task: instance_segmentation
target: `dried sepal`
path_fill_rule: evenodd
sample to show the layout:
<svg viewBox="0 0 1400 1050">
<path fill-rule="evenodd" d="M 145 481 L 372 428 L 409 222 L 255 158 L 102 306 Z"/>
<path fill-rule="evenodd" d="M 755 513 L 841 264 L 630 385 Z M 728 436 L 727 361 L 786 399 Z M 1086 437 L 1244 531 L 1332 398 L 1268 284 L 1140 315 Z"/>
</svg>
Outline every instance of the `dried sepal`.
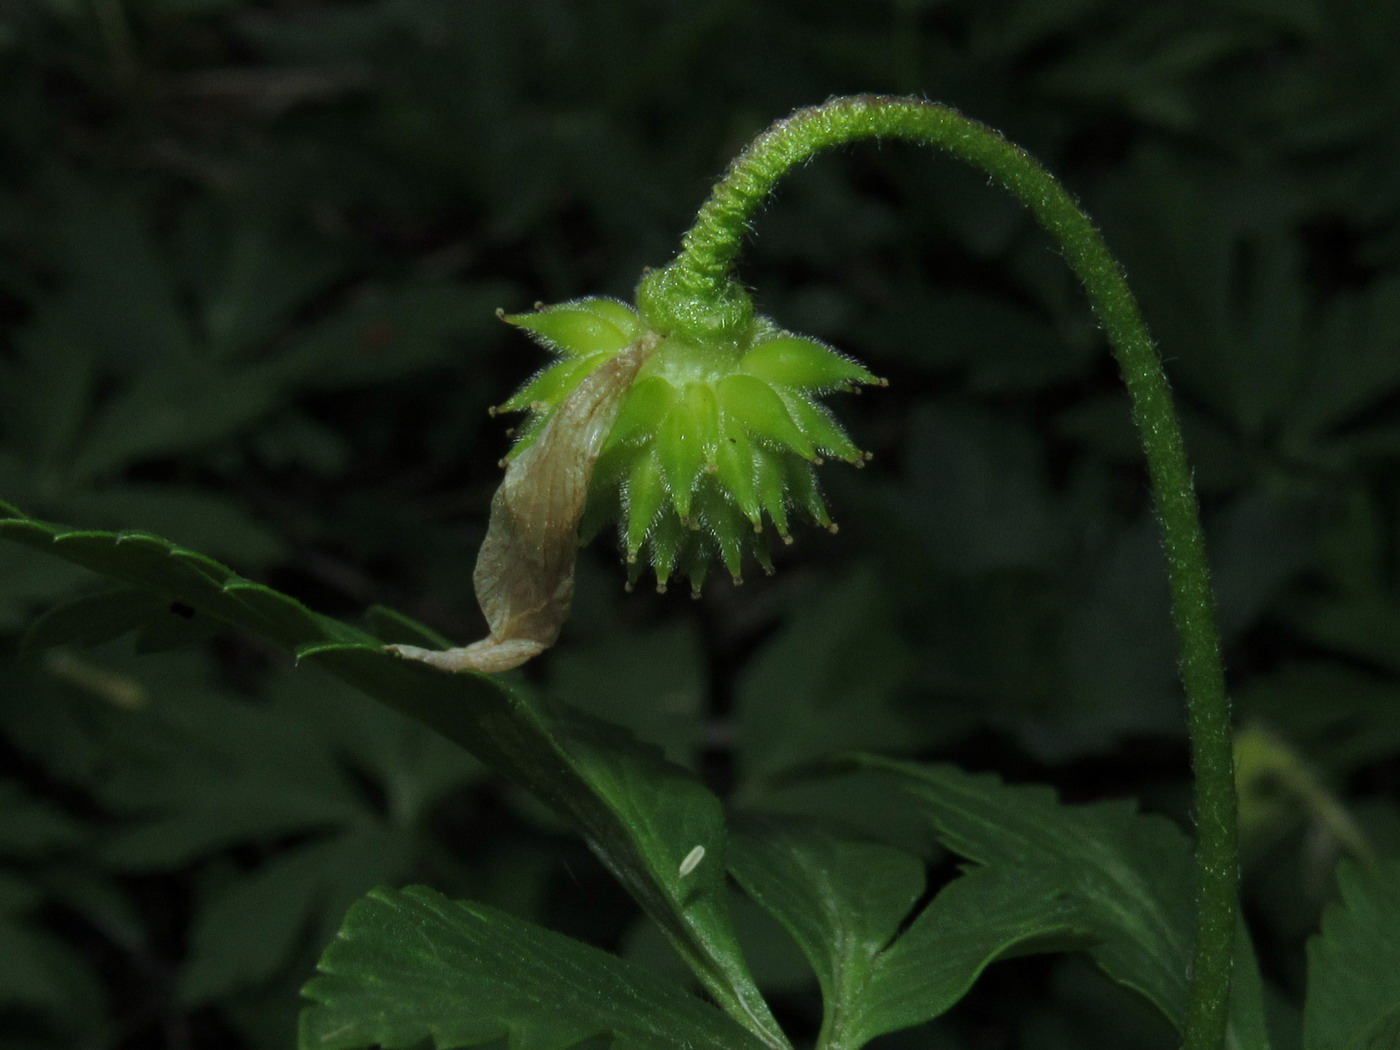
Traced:
<svg viewBox="0 0 1400 1050">
<path fill-rule="evenodd" d="M 549 417 L 528 449 L 513 458 L 492 502 L 487 535 L 479 555 L 473 577 L 477 597 L 490 629 L 488 637 L 465 647 L 436 652 L 409 646 L 389 646 L 397 654 L 449 671 L 499 672 L 516 667 L 553 645 L 567 619 L 573 594 L 579 528 L 594 468 L 639 368 L 655 347 L 655 337 L 643 337 L 610 358 L 582 380 Z"/>
</svg>

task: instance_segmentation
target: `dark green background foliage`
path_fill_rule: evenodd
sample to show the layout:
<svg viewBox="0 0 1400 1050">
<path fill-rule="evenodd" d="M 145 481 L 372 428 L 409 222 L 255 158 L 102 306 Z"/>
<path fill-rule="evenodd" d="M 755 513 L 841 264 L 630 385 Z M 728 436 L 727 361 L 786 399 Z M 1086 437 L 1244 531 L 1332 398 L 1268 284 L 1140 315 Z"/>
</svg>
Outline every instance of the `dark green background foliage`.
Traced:
<svg viewBox="0 0 1400 1050">
<path fill-rule="evenodd" d="M 627 297 L 643 266 L 661 264 L 726 159 L 774 117 L 833 94 L 868 91 L 924 94 L 1001 128 L 1066 179 L 1122 258 L 1170 366 L 1203 494 L 1234 693 L 1245 724 L 1245 905 L 1288 1050 L 1306 957 L 1340 852 L 1400 853 L 1400 69 L 1400 6 L 1371 0 L 887 0 L 751 3 L 734 0 L 7 0 L 0 21 L 0 495 L 41 519 L 161 533 L 342 617 L 385 602 L 463 642 L 482 633 L 469 576 L 506 437 L 485 412 L 542 363 L 491 311 L 597 292 Z M 893 385 L 837 406 L 873 465 L 822 471 L 841 534 L 803 530 L 773 579 L 712 583 L 703 599 L 624 592 L 609 542 L 584 553 L 574 622 L 529 676 L 550 694 L 631 726 L 741 804 L 840 816 L 943 862 L 906 817 L 783 785 L 782 771 L 836 749 L 864 747 L 1054 783 L 1072 801 L 1125 795 L 1184 820 L 1187 772 L 1160 553 L 1124 399 L 1088 311 L 1048 241 L 1007 198 L 946 159 L 891 145 L 821 158 L 792 177 L 761 221 L 744 272 L 764 312 L 859 356 Z M 433 736 L 265 648 L 150 609 L 27 547 L 0 546 L 0 1047 L 10 1048 L 274 1048 L 290 1044 L 299 988 L 350 902 L 374 885 L 422 882 L 661 966 L 664 949 L 589 855 L 540 809 Z M 1072 956 L 1001 964 L 936 1028 L 888 1037 L 881 1047 L 1165 1046 L 1168 1028 Z M 740 909 L 760 978 L 794 1033 L 817 1018 L 816 982 L 771 919 Z M 51 621 L 23 640 L 38 612 L 86 594 L 146 625 L 134 643 Z"/>
</svg>

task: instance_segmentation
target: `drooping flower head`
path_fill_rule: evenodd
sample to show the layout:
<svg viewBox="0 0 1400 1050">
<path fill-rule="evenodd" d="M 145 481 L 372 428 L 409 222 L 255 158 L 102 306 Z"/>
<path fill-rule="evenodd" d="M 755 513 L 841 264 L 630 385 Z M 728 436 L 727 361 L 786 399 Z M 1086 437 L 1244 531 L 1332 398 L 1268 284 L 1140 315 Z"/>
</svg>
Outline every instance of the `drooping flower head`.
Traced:
<svg viewBox="0 0 1400 1050">
<path fill-rule="evenodd" d="M 687 575 L 696 593 L 716 555 L 737 581 L 749 556 L 771 573 L 768 532 L 790 543 L 791 512 L 796 510 L 835 531 L 817 486 L 814 468 L 830 457 L 859 466 L 867 459 L 819 399 L 825 393 L 881 382 L 864 367 L 815 340 L 795 335 L 756 315 L 724 338 L 651 332 L 632 307 L 608 298 L 585 298 L 504 317 L 559 357 L 495 411 L 527 411 L 529 415 L 508 458 L 526 450 L 552 413 L 583 378 L 644 336 L 656 343 L 632 383 L 594 469 L 580 535 L 585 541 L 610 522 L 616 522 L 632 585 L 649 562 L 662 592 L 673 575 Z"/>
</svg>

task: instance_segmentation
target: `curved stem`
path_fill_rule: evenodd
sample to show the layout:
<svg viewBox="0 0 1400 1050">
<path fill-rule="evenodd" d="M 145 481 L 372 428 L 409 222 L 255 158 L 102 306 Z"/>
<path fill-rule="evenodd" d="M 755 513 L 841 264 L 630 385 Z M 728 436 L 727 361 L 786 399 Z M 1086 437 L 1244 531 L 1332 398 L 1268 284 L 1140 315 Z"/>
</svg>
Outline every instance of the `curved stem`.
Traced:
<svg viewBox="0 0 1400 1050">
<path fill-rule="evenodd" d="M 731 274 L 751 216 L 782 175 L 821 149 L 857 140 L 890 137 L 939 147 L 987 173 L 1023 202 L 1058 244 L 1085 289 L 1119 363 L 1144 448 L 1164 543 L 1187 711 L 1195 782 L 1198 894 L 1197 937 L 1190 1000 L 1182 1044 L 1189 1050 L 1211 1050 L 1223 1044 L 1228 1013 L 1229 985 L 1237 907 L 1236 817 L 1230 718 L 1207 561 L 1194 488 L 1165 373 L 1125 277 L 1094 226 L 1065 189 L 1028 154 L 991 129 L 943 106 L 906 98 L 857 95 L 799 111 L 772 126 L 735 159 L 684 237 L 682 251 L 670 266 L 647 276 L 639 289 L 639 303 L 671 329 L 722 332 L 745 316 L 748 301 Z"/>
</svg>

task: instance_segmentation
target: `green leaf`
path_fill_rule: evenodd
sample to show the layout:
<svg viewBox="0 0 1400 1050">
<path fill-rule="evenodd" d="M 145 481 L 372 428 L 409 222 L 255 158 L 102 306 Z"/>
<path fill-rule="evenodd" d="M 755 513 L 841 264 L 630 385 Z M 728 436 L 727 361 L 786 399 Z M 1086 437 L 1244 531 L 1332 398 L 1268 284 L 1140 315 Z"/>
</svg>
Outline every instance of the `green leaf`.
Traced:
<svg viewBox="0 0 1400 1050">
<path fill-rule="evenodd" d="M 598 717 L 627 726 L 642 740 L 662 747 L 668 759 L 687 768 L 696 768 L 704 739 L 704 720 L 706 665 L 700 641 L 692 627 L 672 624 L 652 630 L 634 628 L 593 637 L 587 646 L 561 649 L 553 655 L 546 669 L 549 695 L 577 706 Z"/>
<path fill-rule="evenodd" d="M 304 994 L 315 1004 L 304 1009 L 300 1029 L 300 1050 L 347 1050 L 378 1045 L 390 1050 L 415 1046 L 428 1039 L 439 1050 L 477 1045 L 501 1038 L 518 1050 L 561 1050 L 592 1036 L 613 1033 L 615 1050 L 705 1050 L 756 1050 L 764 1045 L 717 1010 L 647 971 L 592 947 L 476 903 L 451 901 L 429 888 L 412 886 L 402 891 L 376 890 L 351 908 L 339 936 L 326 951 Z"/>
<path fill-rule="evenodd" d="M 219 563 L 150 535 L 68 531 L 27 517 L 0 502 L 0 537 L 25 544 L 183 603 L 214 618 L 251 631 L 429 726 L 537 795 L 577 831 L 665 933 L 717 1002 L 774 1048 L 788 1045 L 749 974 L 727 914 L 723 866 L 725 831 L 721 803 L 695 777 L 616 728 L 568 708 L 547 709 L 506 681 L 472 673 L 452 675 L 388 654 L 378 640 L 350 626 L 315 614 L 285 594 L 238 577 Z M 678 867 L 695 846 L 704 846 L 711 860 L 683 878 Z"/>
<path fill-rule="evenodd" d="M 85 1045 L 105 1012 L 107 996 L 101 981 L 88 960 L 61 941 L 27 924 L 10 922 L 0 917 L 0 1007 L 27 1006 L 42 1009 L 57 1029 L 68 1034 L 67 1045 Z"/>
<path fill-rule="evenodd" d="M 331 939 L 347 908 L 370 886 L 404 877 L 411 864 L 410 839 L 402 830 L 371 826 L 292 850 L 269 861 L 250 874 L 233 878 L 211 895 L 198 912 L 191 934 L 190 952 L 180 976 L 179 999 L 187 1007 L 198 1006 L 274 977 L 309 931 L 319 944 Z"/>
<path fill-rule="evenodd" d="M 190 652 L 128 660 L 130 670 L 155 683 L 140 702 L 105 716 L 99 737 L 103 751 L 103 766 L 94 792 L 107 809 L 128 818 L 104 837 L 99 851 L 108 864 L 124 869 L 161 869 L 196 863 L 212 852 L 243 844 L 262 845 L 280 840 L 303 841 L 337 829 L 359 830 L 385 819 L 347 772 L 347 760 L 339 744 L 340 722 L 371 723 L 387 741 L 399 719 L 334 683 L 295 677 L 300 695 L 283 686 L 255 704 L 233 701 L 211 684 L 202 654 Z M 318 693 L 330 694 L 321 710 L 305 701 Z M 110 660 L 112 678 L 125 669 Z M 372 879 L 357 887 L 359 893 L 380 880 Z M 464 779 L 469 770 L 464 761 L 458 768 Z M 365 776 L 371 771 L 362 761 L 358 767 Z M 407 824 L 412 812 L 399 818 Z"/>
<path fill-rule="evenodd" d="M 1335 296 L 1329 300 L 1309 335 L 1317 348 L 1304 362 L 1305 370 L 1296 385 L 1294 400 L 1283 420 L 1288 438 L 1304 449 L 1314 443 L 1320 455 L 1332 444 L 1344 448 L 1372 429 L 1384 428 L 1389 419 L 1381 407 L 1400 387 L 1400 360 L 1394 351 L 1400 336 L 1400 313 L 1394 305 L 1400 292 L 1400 277 L 1388 275 L 1360 292 Z"/>
<path fill-rule="evenodd" d="M 123 369 L 136 372 L 189 359 L 196 339 L 180 303 L 180 293 L 171 261 L 158 243 L 134 193 L 121 190 L 98 190 L 93 183 L 69 182 L 62 200 L 62 211 L 49 232 L 66 278 L 54 309 L 46 312 L 76 344 L 86 344 Z"/>
<path fill-rule="evenodd" d="M 137 630 L 151 629 L 169 618 L 188 626 L 190 619 L 173 610 L 171 603 L 150 592 L 131 588 L 120 588 L 82 596 L 50 609 L 33 622 L 23 639 L 21 652 L 30 655 L 55 646 L 72 645 L 87 648 Z"/>
<path fill-rule="evenodd" d="M 739 757 L 746 780 L 764 778 L 828 754 L 857 747 L 882 748 L 916 748 L 918 727 L 898 705 L 899 691 L 909 675 L 912 654 L 899 637 L 881 593 L 881 581 L 870 571 L 859 571 L 833 583 L 799 607 L 776 635 L 748 665 L 739 684 L 735 704 L 742 745 Z"/>
<path fill-rule="evenodd" d="M 272 410 L 282 399 L 282 393 L 272 374 L 277 366 L 269 365 L 233 373 L 220 372 L 207 363 L 201 374 L 183 379 L 159 370 L 143 373 L 123 384 L 115 394 L 100 404 L 87 428 L 82 446 L 75 451 L 67 467 L 73 480 L 85 482 L 115 473 L 130 462 L 184 452 L 229 436 L 249 427 L 256 419 Z"/>
<path fill-rule="evenodd" d="M 446 675 L 420 662 L 398 659 L 373 646 L 332 644 L 301 650 L 301 660 L 317 663 L 374 696 L 426 723 L 530 790 L 584 836 L 596 854 L 657 923 L 714 997 L 733 1015 L 745 1017 L 774 1047 L 786 1044 L 746 969 L 726 912 L 723 881 L 724 825 L 720 801 L 688 772 L 666 761 L 657 748 L 643 746 L 617 727 L 565 707 L 545 711 L 516 687 L 475 674 Z M 711 857 L 687 877 L 679 876 L 679 863 L 699 844 Z"/>
<path fill-rule="evenodd" d="M 206 489 L 127 481 L 112 481 L 93 489 L 72 493 L 65 498 L 62 512 L 75 518 L 96 523 L 119 523 L 124 527 L 154 532 L 182 545 L 190 545 L 221 558 L 235 559 L 241 564 L 261 566 L 277 562 L 287 556 L 286 542 L 267 521 L 260 521 L 234 496 Z"/>
<path fill-rule="evenodd" d="M 0 504 L 0 537 L 31 546 L 130 585 L 149 590 L 235 626 L 241 626 L 286 649 L 315 642 L 365 641 L 371 637 L 349 626 L 314 614 L 290 597 L 241 578 L 213 560 L 149 534 L 71 531 L 27 517 L 8 505 Z"/>
<path fill-rule="evenodd" d="M 1339 653 L 1351 655 L 1389 669 L 1400 669 L 1400 602 L 1390 593 L 1377 588 L 1344 596 L 1329 594 L 1310 596 L 1290 613 L 1308 639 Z"/>
<path fill-rule="evenodd" d="M 660 926 L 718 1003 L 772 1046 L 788 1045 L 751 978 L 727 913 L 724 810 L 719 800 L 693 774 L 667 761 L 659 748 L 642 746 L 615 725 L 563 708 L 558 713 L 570 763 L 587 787 L 560 809 L 584 832 L 595 852 Z M 706 850 L 704 862 L 683 876 L 680 867 L 698 846 Z"/>
<path fill-rule="evenodd" d="M 4 820 L 0 822 L 0 856 L 35 857 L 54 851 L 73 847 L 83 840 L 83 829 L 79 823 L 53 804 L 32 796 L 17 783 L 0 782 L 0 812 L 4 812 Z"/>
<path fill-rule="evenodd" d="M 94 655 L 87 674 L 151 684 L 136 702 L 120 708 L 105 702 L 86 713 L 101 764 L 93 782 L 95 801 L 116 818 L 98 843 L 89 841 L 85 856 L 116 871 L 185 869 L 199 873 L 188 951 L 177 982 L 180 1002 L 192 1007 L 301 976 L 307 967 L 306 952 L 330 939 L 349 905 L 373 886 L 404 879 L 423 858 L 426 818 L 440 798 L 480 775 L 479 768 L 462 751 L 423 727 L 320 675 L 278 675 L 255 704 L 231 699 L 209 680 L 207 660 L 195 651 L 144 659 L 108 650 Z M 22 796 L 0 790 L 0 806 L 8 817 L 0 826 L 0 852 L 30 856 L 63 843 L 51 817 Z M 112 904 L 76 887 L 62 903 L 96 913 L 93 924 L 112 925 L 129 945 L 131 927 Z M 232 848 L 244 862 L 231 867 L 217 852 Z M 34 705 L 50 698 L 26 690 Z"/>
<path fill-rule="evenodd" d="M 1057 883 L 1055 870 L 976 870 L 954 880 L 901 932 L 924 886 L 923 864 L 914 856 L 881 844 L 843 840 L 814 827 L 765 821 L 751 823 L 733 844 L 732 870 L 738 882 L 790 932 L 817 973 L 825 1004 L 820 1046 L 859 1047 L 878 1035 L 921 1024 L 940 1015 L 960 1000 L 986 966 L 1005 955 L 1081 947 L 1094 939 L 1074 898 Z"/>
<path fill-rule="evenodd" d="M 1130 803 L 1115 801 L 1073 807 L 1059 803 L 1050 789 L 1038 786 L 1009 786 L 990 775 L 975 775 L 947 765 L 918 765 L 863 754 L 853 759 L 857 767 L 887 771 L 919 806 L 941 843 L 952 852 L 992 868 L 1053 872 L 1062 889 L 1084 903 L 1083 919 L 1102 941 L 1089 954 L 1111 979 L 1145 996 L 1178 1029 L 1184 1024 L 1192 959 L 1194 881 L 1189 843 L 1179 829 L 1166 818 L 1138 814 Z M 1231 1048 L 1267 1046 L 1257 972 L 1245 931 L 1237 931 L 1236 974 L 1228 1037 Z"/>
<path fill-rule="evenodd" d="M 429 277 L 383 281 L 356 275 L 354 296 L 342 296 L 336 286 L 347 279 L 348 256 L 325 241 L 283 232 L 272 202 L 232 208 L 195 197 L 156 225 L 172 233 L 155 236 L 146 202 L 130 190 L 94 191 L 70 182 L 54 196 L 58 214 L 40 225 L 54 257 L 53 289 L 37 294 L 33 314 L 16 335 L 22 353 L 7 377 L 16 389 L 0 392 L 4 421 L 41 467 L 70 484 L 112 476 L 129 462 L 186 451 L 238 434 L 307 388 L 361 385 L 408 374 L 461 355 L 464 334 L 474 349 L 489 345 L 485 329 L 496 324 L 491 307 L 514 290 L 501 282 L 466 285 Z M 170 526 L 153 520 L 148 525 L 170 534 Z"/>
<path fill-rule="evenodd" d="M 844 1028 L 846 1018 L 868 982 L 881 952 L 892 941 L 924 889 L 924 863 L 913 855 L 882 844 L 841 839 L 813 824 L 754 817 L 744 821 L 731 843 L 730 869 L 743 890 L 786 927 L 812 966 L 822 990 L 826 1015 L 824 1030 Z"/>
<path fill-rule="evenodd" d="M 1082 902 L 1066 891 L 1059 871 L 975 868 L 946 886 L 912 925 L 879 959 L 879 967 L 853 1010 L 849 1026 L 859 1043 L 877 1035 L 921 1024 L 946 1012 L 966 994 L 985 968 L 993 962 L 1008 957 L 1084 947 L 1097 939 Z"/>
<path fill-rule="evenodd" d="M 192 199 L 175 232 L 186 280 L 198 309 L 197 320 L 212 355 L 223 359 L 256 352 L 296 325 L 297 313 L 317 308 L 316 299 L 344 279 L 349 259 L 323 242 L 285 231 L 269 211 L 253 200 L 250 207 L 231 207 L 215 198 Z"/>
<path fill-rule="evenodd" d="M 1389 858 L 1368 869 L 1346 861 L 1337 872 L 1341 900 L 1331 905 L 1323 916 L 1321 932 L 1308 942 L 1308 994 L 1304 1012 L 1304 1050 L 1390 1050 L 1400 1044 L 1400 860 Z"/>
<path fill-rule="evenodd" d="M 35 608 L 51 603 L 64 601 L 92 585 L 91 577 L 77 566 L 54 563 L 46 563 L 46 559 L 36 558 L 31 551 L 19 546 L 0 545 L 0 620 L 0 629 L 8 634 L 23 632 L 32 621 Z"/>
</svg>

